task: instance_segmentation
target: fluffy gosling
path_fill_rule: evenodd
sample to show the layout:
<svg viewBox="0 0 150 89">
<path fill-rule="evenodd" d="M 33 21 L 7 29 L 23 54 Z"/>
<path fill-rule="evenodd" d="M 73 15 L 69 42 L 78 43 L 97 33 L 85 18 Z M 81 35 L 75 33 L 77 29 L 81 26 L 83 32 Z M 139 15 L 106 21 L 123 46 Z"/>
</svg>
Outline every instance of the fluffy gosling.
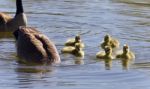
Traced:
<svg viewBox="0 0 150 89">
<path fill-rule="evenodd" d="M 78 57 L 83 57 L 84 56 L 84 52 L 80 46 L 81 45 L 77 43 L 76 42 L 75 47 L 69 46 L 64 47 L 61 51 L 63 53 L 69 53 Z"/>
<path fill-rule="evenodd" d="M 83 48 L 85 47 L 85 46 L 83 42 L 82 43 L 80 35 L 76 35 L 78 36 L 75 36 L 75 38 L 69 39 L 66 41 L 65 46 L 75 46 L 76 43 L 78 43 L 82 49 Z"/>
<path fill-rule="evenodd" d="M 108 46 L 105 46 L 104 51 L 101 51 L 96 54 L 96 57 L 102 59 L 113 59 L 112 54 L 112 48 Z"/>
<path fill-rule="evenodd" d="M 129 46 L 125 44 L 123 47 L 123 49 L 121 53 L 117 54 L 116 58 L 129 59 L 135 59 L 135 55 L 131 50 L 130 52 Z"/>
<path fill-rule="evenodd" d="M 119 42 L 118 40 L 113 38 L 108 34 L 106 36 L 105 34 L 104 40 L 101 44 L 101 46 L 104 50 L 105 48 L 105 46 L 110 46 L 112 48 L 119 48 L 120 43 Z"/>
</svg>

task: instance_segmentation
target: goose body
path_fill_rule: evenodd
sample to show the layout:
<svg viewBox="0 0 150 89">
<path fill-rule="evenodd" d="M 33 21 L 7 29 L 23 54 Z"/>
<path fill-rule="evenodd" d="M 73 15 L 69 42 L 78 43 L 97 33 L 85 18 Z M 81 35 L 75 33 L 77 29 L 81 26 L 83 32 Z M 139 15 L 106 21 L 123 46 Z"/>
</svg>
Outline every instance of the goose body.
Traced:
<svg viewBox="0 0 150 89">
<path fill-rule="evenodd" d="M 113 59 L 112 55 L 112 51 L 111 47 L 107 46 L 105 46 L 104 51 L 101 51 L 96 54 L 96 57 L 100 59 Z"/>
<path fill-rule="evenodd" d="M 117 54 L 116 58 L 129 59 L 135 59 L 135 56 L 133 52 L 131 51 L 130 50 L 128 45 L 124 45 L 123 48 L 123 50 L 119 53 Z"/>
<path fill-rule="evenodd" d="M 78 57 L 83 57 L 84 55 L 84 51 L 80 48 L 80 44 L 76 43 L 75 47 L 69 46 L 64 47 L 61 51 L 63 53 L 67 53 L 72 54 Z"/>
<path fill-rule="evenodd" d="M 65 46 L 75 46 L 76 42 L 77 43 L 79 44 L 81 48 L 84 48 L 85 46 L 83 42 L 81 40 L 80 36 L 78 35 L 74 38 L 68 39 L 65 44 Z"/>
<path fill-rule="evenodd" d="M 113 38 L 109 35 L 107 34 L 104 38 L 104 40 L 101 44 L 101 46 L 104 50 L 105 46 L 110 46 L 112 48 L 119 48 L 120 43 L 119 42 L 118 40 Z"/>
<path fill-rule="evenodd" d="M 12 32 L 18 29 L 19 26 L 26 26 L 27 24 L 27 18 L 23 10 L 22 1 L 23 0 L 16 0 L 16 8 L 17 6 L 16 15 L 13 17 L 9 16 L 9 15 L 4 13 L 0 13 L 0 32 Z"/>
<path fill-rule="evenodd" d="M 19 60 L 29 63 L 30 62 L 41 64 L 46 63 L 52 64 L 50 63 L 60 63 L 60 57 L 58 53 L 54 43 L 50 40 L 49 41 L 48 37 L 38 31 L 34 28 L 28 27 L 20 27 L 19 29 L 14 32 L 14 35 L 16 39 L 17 53 L 18 57 L 22 59 Z"/>
</svg>

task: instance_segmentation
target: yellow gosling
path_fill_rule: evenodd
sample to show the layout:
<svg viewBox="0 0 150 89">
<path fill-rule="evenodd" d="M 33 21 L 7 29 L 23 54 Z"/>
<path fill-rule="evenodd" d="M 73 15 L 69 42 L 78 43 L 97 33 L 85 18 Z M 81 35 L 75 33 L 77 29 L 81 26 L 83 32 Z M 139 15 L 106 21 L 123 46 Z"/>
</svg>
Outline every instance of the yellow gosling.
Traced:
<svg viewBox="0 0 150 89">
<path fill-rule="evenodd" d="M 64 47 L 61 51 L 63 53 L 69 53 L 78 57 L 83 57 L 84 55 L 84 51 L 80 48 L 80 44 L 76 43 L 75 46 L 76 47 L 68 46 Z"/>
<path fill-rule="evenodd" d="M 81 40 L 80 35 L 76 35 L 78 36 L 75 36 L 75 38 L 69 39 L 66 41 L 65 46 L 75 46 L 76 43 L 78 43 L 82 49 L 83 48 L 85 47 L 85 46 L 83 42 Z"/>
<path fill-rule="evenodd" d="M 113 38 L 108 34 L 106 36 L 105 34 L 104 40 L 101 44 L 101 46 L 104 50 L 105 46 L 110 46 L 112 48 L 118 48 L 120 44 L 118 40 Z"/>
<path fill-rule="evenodd" d="M 131 50 L 130 52 L 129 46 L 125 44 L 123 47 L 123 48 L 122 52 L 117 55 L 116 58 L 129 59 L 135 59 L 135 56 L 133 52 Z"/>
<path fill-rule="evenodd" d="M 101 51 L 96 54 L 96 57 L 102 59 L 113 59 L 112 54 L 112 48 L 108 46 L 105 46 L 104 51 Z"/>
</svg>

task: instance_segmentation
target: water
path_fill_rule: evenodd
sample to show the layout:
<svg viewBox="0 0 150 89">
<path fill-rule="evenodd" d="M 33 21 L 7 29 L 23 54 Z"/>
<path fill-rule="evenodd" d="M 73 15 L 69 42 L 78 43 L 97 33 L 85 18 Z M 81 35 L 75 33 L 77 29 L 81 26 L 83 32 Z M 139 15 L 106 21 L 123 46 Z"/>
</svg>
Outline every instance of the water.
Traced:
<svg viewBox="0 0 150 89">
<path fill-rule="evenodd" d="M 23 0 L 25 11 L 28 17 L 28 25 L 36 28 L 48 36 L 48 37 L 55 42 L 59 52 L 67 38 L 73 37 L 77 34 L 80 33 L 85 44 L 86 44 L 85 53 L 85 59 L 77 59 L 72 56 L 65 56 L 61 54 L 62 63 L 60 65 L 52 66 L 27 66 L 22 64 L 18 64 L 15 59 L 16 52 L 15 45 L 15 40 L 11 37 L 6 38 L 6 37 L 0 39 L 0 87 L 7 89 L 26 89 L 30 88 L 35 89 L 40 89 L 42 88 L 47 89 L 51 88 L 56 89 L 116 89 L 150 89 L 150 54 L 149 56 L 150 48 L 150 34 L 149 30 L 150 24 L 150 0 Z M 103 36 L 108 33 L 119 39 L 121 45 L 127 43 L 130 47 L 136 54 L 136 58 L 134 62 L 127 65 L 123 65 L 121 61 L 117 60 L 106 63 L 102 61 L 95 60 L 95 55 L 99 50 L 98 45 L 103 40 Z M 9 13 L 12 17 L 15 13 L 15 0 L 0 0 L 0 11 Z"/>
</svg>

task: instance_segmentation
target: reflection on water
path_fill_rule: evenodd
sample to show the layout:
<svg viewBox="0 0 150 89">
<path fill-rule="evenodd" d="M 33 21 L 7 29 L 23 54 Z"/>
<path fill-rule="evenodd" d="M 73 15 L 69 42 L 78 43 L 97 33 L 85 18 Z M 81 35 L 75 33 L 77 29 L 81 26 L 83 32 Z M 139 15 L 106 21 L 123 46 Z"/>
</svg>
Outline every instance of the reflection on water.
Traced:
<svg viewBox="0 0 150 89">
<path fill-rule="evenodd" d="M 5 38 L 13 38 L 14 37 L 12 32 L 0 32 L 0 39 Z"/>
<path fill-rule="evenodd" d="M 136 68 L 139 69 L 137 68 L 145 69 L 149 70 L 150 66 L 150 62 L 146 62 L 144 63 L 136 63 L 134 64 L 134 68 Z"/>
<path fill-rule="evenodd" d="M 43 67 L 45 66 L 21 66 L 17 68 L 16 72 L 20 72 L 29 73 L 42 73 L 51 72 L 53 70 L 49 69 L 52 67 L 48 66 Z"/>
<path fill-rule="evenodd" d="M 84 58 L 77 57 L 76 59 L 75 57 L 74 63 L 77 64 L 81 64 L 79 65 L 84 64 Z"/>
<path fill-rule="evenodd" d="M 85 55 L 84 59 L 76 58 L 72 56 L 68 56 L 60 55 L 63 62 L 59 65 L 49 66 L 29 66 L 16 63 L 16 57 L 15 59 L 16 51 L 15 42 L 12 34 L 6 33 L 0 33 L 0 76 L 1 80 L 0 82 L 0 86 L 8 89 L 25 88 L 40 89 L 44 87 L 46 89 L 52 88 L 55 89 L 61 88 L 66 89 L 72 89 L 76 88 L 81 89 L 90 89 L 92 88 L 97 89 L 100 87 L 104 89 L 115 89 L 113 88 L 122 89 L 144 89 L 150 89 L 149 67 L 150 57 L 149 53 L 150 49 L 150 35 L 149 31 L 150 23 L 149 17 L 150 17 L 150 0 L 23 0 L 24 8 L 28 18 L 29 25 L 38 28 L 42 32 L 48 36 L 52 41 L 54 41 L 58 49 L 59 53 L 62 48 L 64 43 L 66 39 L 74 36 L 79 33 L 80 33 L 84 42 L 86 46 L 84 50 L 85 51 Z M 107 33 L 119 39 L 121 45 L 126 43 L 130 45 L 132 50 L 135 52 L 136 56 L 135 62 L 131 62 L 130 60 L 106 60 L 102 61 L 96 60 L 95 55 L 98 50 L 99 43 Z M 16 10 L 15 7 L 15 0 L 0 0 L 0 11 L 7 12 L 13 16 Z"/>
<path fill-rule="evenodd" d="M 106 70 L 110 70 L 113 69 L 113 65 L 114 67 L 117 63 L 118 67 L 119 65 L 121 69 L 122 68 L 124 70 L 128 70 L 133 63 L 133 60 L 125 59 L 114 60 L 110 59 L 103 59 L 103 61 L 101 58 L 100 63 L 102 60 L 105 67 Z"/>
<path fill-rule="evenodd" d="M 142 5 L 146 6 L 150 6 L 150 1 L 148 0 L 116 0 L 116 1 L 125 3 L 130 4 L 140 5 L 139 6 L 141 5 L 144 6 Z"/>
<path fill-rule="evenodd" d="M 127 69 L 125 70 L 129 69 L 129 67 L 133 64 L 133 60 L 126 59 L 122 59 L 121 61 L 123 69 Z"/>
<path fill-rule="evenodd" d="M 105 64 L 105 68 L 106 70 L 110 70 L 112 66 L 112 60 L 110 59 L 106 59 L 104 60 Z"/>
</svg>

